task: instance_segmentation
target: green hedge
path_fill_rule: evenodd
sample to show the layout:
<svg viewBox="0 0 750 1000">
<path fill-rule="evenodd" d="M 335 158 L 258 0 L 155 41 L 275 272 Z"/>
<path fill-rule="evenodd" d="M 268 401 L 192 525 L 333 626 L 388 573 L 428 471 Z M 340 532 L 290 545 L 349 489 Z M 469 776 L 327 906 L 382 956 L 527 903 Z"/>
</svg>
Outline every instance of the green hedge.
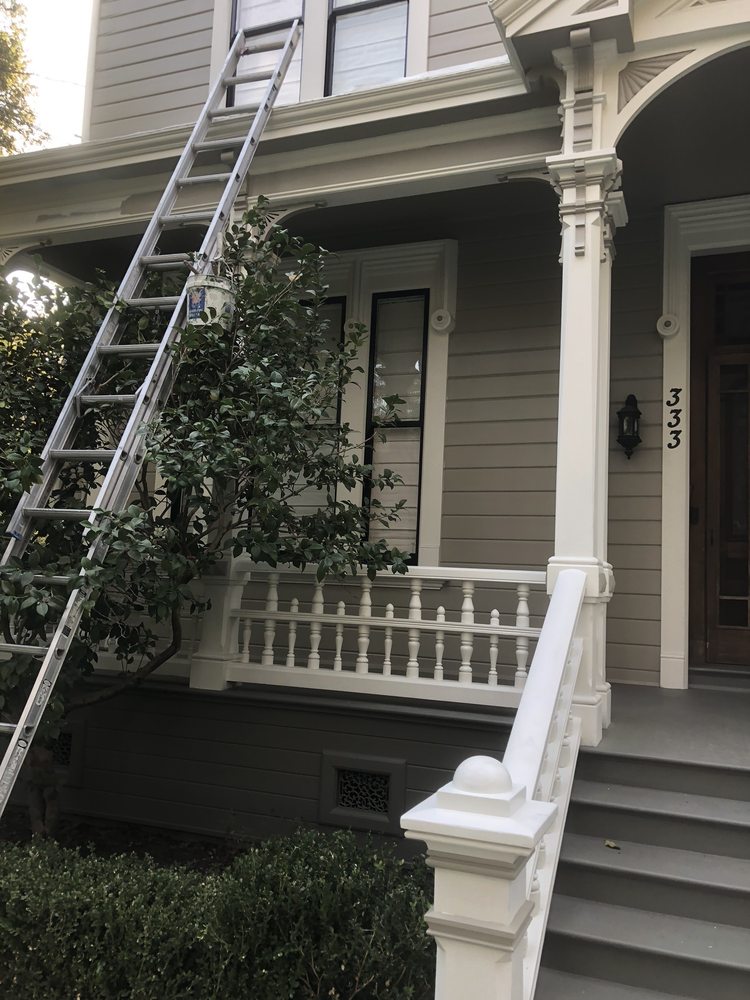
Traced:
<svg viewBox="0 0 750 1000">
<path fill-rule="evenodd" d="M 432 996 L 434 954 L 422 920 L 430 901 L 429 873 L 423 863 L 408 869 L 389 851 L 358 845 L 350 833 L 327 835 L 306 831 L 247 850 L 221 873 L 207 875 L 184 868 L 165 868 L 129 854 L 110 858 L 90 856 L 46 842 L 0 847 L 0 996 L 5 1000 L 300 1000 L 426 1000 Z"/>
</svg>

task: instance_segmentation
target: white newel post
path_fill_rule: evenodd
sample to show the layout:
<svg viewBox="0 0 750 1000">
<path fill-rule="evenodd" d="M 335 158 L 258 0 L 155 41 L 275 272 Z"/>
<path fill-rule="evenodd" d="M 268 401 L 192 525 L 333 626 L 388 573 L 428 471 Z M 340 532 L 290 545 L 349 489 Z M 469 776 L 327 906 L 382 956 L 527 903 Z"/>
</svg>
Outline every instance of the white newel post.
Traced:
<svg viewBox="0 0 750 1000">
<path fill-rule="evenodd" d="M 621 168 L 614 149 L 555 155 L 547 160 L 552 182 L 559 194 L 562 229 L 562 300 L 555 527 L 555 551 L 548 567 L 548 593 L 553 589 L 560 571 L 570 567 L 586 572 L 587 582 L 579 633 L 585 645 L 574 701 L 574 714 L 581 719 L 583 744 L 597 745 L 610 718 L 610 689 L 605 676 L 606 608 L 615 583 L 607 555 L 611 269 L 615 225 L 623 225 L 627 220 L 621 195 L 616 190 Z"/>
<path fill-rule="evenodd" d="M 227 686 L 227 667 L 239 658 L 239 619 L 231 613 L 240 606 L 244 589 L 250 577 L 247 569 L 240 571 L 232 559 L 225 566 L 224 573 L 203 578 L 201 582 L 203 593 L 210 599 L 211 605 L 202 618 L 198 646 L 192 658 L 190 673 L 190 688 L 206 690 L 224 690 Z"/>
<path fill-rule="evenodd" d="M 541 838 L 553 823 L 557 806 L 528 799 L 525 787 L 514 784 L 504 765 L 491 757 L 472 757 L 458 767 L 452 781 L 403 816 L 401 822 L 407 837 L 427 842 L 428 862 L 435 870 L 434 906 L 426 915 L 429 931 L 437 942 L 436 1000 L 451 1000 L 470 996 L 472 1000 L 524 1000 L 524 956 L 527 928 L 535 908 L 530 895 L 531 880 L 528 869 Z"/>
</svg>

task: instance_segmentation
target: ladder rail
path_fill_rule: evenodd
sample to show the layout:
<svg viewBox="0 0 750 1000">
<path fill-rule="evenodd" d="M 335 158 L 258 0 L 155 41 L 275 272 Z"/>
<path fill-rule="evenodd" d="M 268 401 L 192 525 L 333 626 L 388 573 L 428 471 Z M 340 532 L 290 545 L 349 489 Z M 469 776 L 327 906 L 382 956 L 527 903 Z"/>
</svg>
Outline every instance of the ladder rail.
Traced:
<svg viewBox="0 0 750 1000">
<path fill-rule="evenodd" d="M 221 72 L 208 97 L 117 292 L 116 301 L 105 316 L 43 450 L 43 479 L 22 497 L 7 528 L 14 533 L 0 561 L 0 566 L 23 553 L 32 532 L 31 518 L 23 515 L 32 506 L 43 507 L 54 487 L 62 458 L 54 453 L 72 451 L 64 446 L 80 415 L 79 399 L 98 371 L 103 359 L 99 349 L 115 344 L 120 318 L 119 302 L 137 296 L 148 271 L 143 259 L 152 256 L 163 228 L 162 218 L 170 213 L 179 195 L 180 182 L 191 170 L 197 154 L 194 147 L 205 138 L 210 122 L 210 114 L 229 90 L 227 79 L 235 75 L 249 33 L 240 30 L 235 36 Z M 89 513 L 83 519 L 91 526 L 124 506 L 130 495 L 144 457 L 138 439 L 164 403 L 171 386 L 173 348 L 178 342 L 187 314 L 187 286 L 185 282 L 172 311 L 147 374 L 134 396 L 131 412 Z M 94 589 L 86 569 L 81 569 L 45 654 L 0 766 L 0 817 L 3 812 L 76 633 L 88 598 Z M 204 275 L 209 269 L 219 239 L 230 221 L 233 204 L 250 168 L 261 137 L 301 35 L 302 19 L 263 27 L 263 33 L 289 26 L 289 33 L 262 100 L 208 226 L 193 270 Z M 87 556 L 94 564 L 104 559 L 108 546 L 101 536 L 88 545 Z M 29 646 L 13 646 L 17 655 L 28 655 Z M 1 733 L 8 733 L 12 725 L 3 723 Z"/>
<path fill-rule="evenodd" d="M 160 217 L 168 213 L 175 202 L 179 192 L 177 181 L 195 161 L 194 144 L 204 138 L 209 126 L 209 112 L 219 104 L 226 89 L 224 80 L 233 63 L 238 60 L 246 41 L 242 31 L 236 34 L 221 71 L 211 90 L 183 151 L 116 293 L 116 302 L 108 311 L 95 337 L 41 454 L 44 463 L 41 481 L 21 498 L 6 530 L 11 537 L 0 562 L 0 566 L 21 555 L 31 535 L 31 526 L 22 514 L 25 506 L 44 506 L 44 501 L 53 488 L 58 472 L 57 463 L 48 461 L 49 452 L 62 446 L 74 427 L 78 417 L 76 400 L 90 380 L 97 374 L 102 362 L 98 348 L 112 343 L 119 325 L 120 311 L 118 304 L 122 299 L 134 297 L 147 272 L 139 260 L 153 251 L 161 231 Z"/>
</svg>

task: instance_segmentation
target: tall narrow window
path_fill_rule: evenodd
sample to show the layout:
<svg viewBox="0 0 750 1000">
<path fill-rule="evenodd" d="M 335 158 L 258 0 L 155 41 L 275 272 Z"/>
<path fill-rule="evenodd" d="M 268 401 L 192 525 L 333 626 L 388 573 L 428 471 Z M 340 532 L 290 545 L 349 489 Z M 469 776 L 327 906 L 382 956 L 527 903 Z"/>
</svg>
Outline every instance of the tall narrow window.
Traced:
<svg viewBox="0 0 750 1000">
<path fill-rule="evenodd" d="M 235 0 L 234 30 L 246 29 L 261 30 L 263 26 L 299 17 L 303 15 L 303 0 Z M 277 104 L 288 104 L 298 102 L 300 97 L 301 61 L 304 38 L 298 45 L 277 100 Z M 272 71 L 279 59 L 279 50 L 253 54 L 241 58 L 237 72 L 240 74 L 262 70 Z M 268 83 L 256 83 L 238 86 L 235 90 L 234 103 L 238 105 L 258 102 Z M 288 29 L 278 33 L 280 37 L 287 33 Z"/>
<path fill-rule="evenodd" d="M 399 521 L 389 527 L 372 522 L 370 539 L 386 538 L 392 544 L 416 557 L 419 541 L 419 496 L 423 425 L 427 329 L 429 291 L 422 290 L 379 294 L 373 295 L 367 433 L 369 456 L 375 475 L 388 468 L 401 475 L 403 483 L 394 489 L 372 496 L 389 506 L 401 500 L 406 501 Z M 397 396 L 401 401 L 390 409 L 387 400 Z"/>
<path fill-rule="evenodd" d="M 345 93 L 362 88 L 375 87 L 401 78 L 405 75 L 408 8 L 408 0 L 330 0 L 326 93 L 332 95 Z"/>
</svg>

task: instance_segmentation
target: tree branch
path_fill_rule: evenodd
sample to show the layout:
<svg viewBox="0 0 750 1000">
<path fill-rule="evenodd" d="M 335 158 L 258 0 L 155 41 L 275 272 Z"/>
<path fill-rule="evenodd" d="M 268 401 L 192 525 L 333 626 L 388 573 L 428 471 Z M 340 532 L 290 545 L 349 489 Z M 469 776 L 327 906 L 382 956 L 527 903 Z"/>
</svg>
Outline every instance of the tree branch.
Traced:
<svg viewBox="0 0 750 1000">
<path fill-rule="evenodd" d="M 116 696 L 121 693 L 139 685 L 142 681 L 179 652 L 182 646 L 183 637 L 180 613 L 181 605 L 172 609 L 171 618 L 172 637 L 168 646 L 134 671 L 126 674 L 113 683 L 104 688 L 91 693 L 81 695 L 67 706 L 65 716 L 78 709 L 100 703 Z"/>
</svg>

